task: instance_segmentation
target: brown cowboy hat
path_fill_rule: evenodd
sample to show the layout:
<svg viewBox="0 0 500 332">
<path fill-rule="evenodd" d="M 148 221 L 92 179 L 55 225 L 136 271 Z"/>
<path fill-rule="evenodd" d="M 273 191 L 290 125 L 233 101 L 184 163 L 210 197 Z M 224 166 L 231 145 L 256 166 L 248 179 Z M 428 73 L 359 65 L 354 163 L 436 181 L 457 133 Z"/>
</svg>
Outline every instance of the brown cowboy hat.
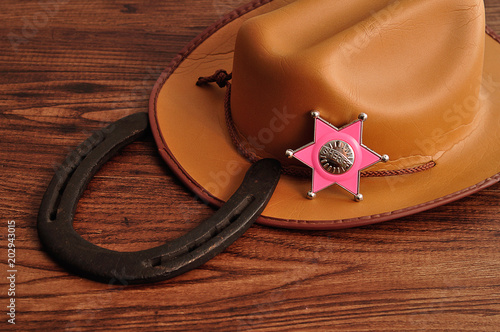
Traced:
<svg viewBox="0 0 500 332">
<path fill-rule="evenodd" d="M 150 99 L 150 120 L 161 155 L 185 184 L 204 200 L 219 206 L 236 190 L 250 164 L 258 159 L 271 157 L 281 161 L 284 173 L 271 200 L 258 221 L 271 226 L 307 229 L 335 229 L 370 224 L 419 212 L 463 197 L 500 181 L 500 39 L 486 28 L 483 0 L 400 1 L 378 0 L 277 0 L 253 2 L 232 12 L 192 41 L 173 61 L 157 82 Z M 313 201 L 304 197 L 311 187 L 310 169 L 285 155 L 287 149 L 297 149 L 313 140 L 314 120 L 309 116 L 312 110 L 319 111 L 325 121 L 338 128 L 353 122 L 361 112 L 369 116 L 364 125 L 362 143 L 374 151 L 391 156 L 389 161 L 371 166 L 362 171 L 359 188 L 365 199 L 357 203 L 341 186 L 332 186 L 320 192 Z M 223 89 L 206 82 L 216 81 Z"/>
</svg>

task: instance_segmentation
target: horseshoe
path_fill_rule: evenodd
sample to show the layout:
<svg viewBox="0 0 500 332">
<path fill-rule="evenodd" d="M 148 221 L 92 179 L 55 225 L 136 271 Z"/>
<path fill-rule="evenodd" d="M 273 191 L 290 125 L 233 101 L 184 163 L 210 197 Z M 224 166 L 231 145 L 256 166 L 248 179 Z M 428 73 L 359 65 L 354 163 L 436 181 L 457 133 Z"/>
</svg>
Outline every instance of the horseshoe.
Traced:
<svg viewBox="0 0 500 332">
<path fill-rule="evenodd" d="M 89 242 L 81 237 L 73 228 L 73 221 L 78 202 L 86 187 L 100 167 L 122 148 L 141 137 L 149 130 L 147 113 L 137 113 L 121 119 L 94 134 L 80 145 L 68 156 L 51 181 L 42 200 L 37 223 L 39 237 L 47 252 L 69 270 L 84 277 L 107 283 L 118 281 L 124 284 L 135 284 L 161 281 L 177 276 L 200 266 L 224 250 L 244 233 L 260 215 L 272 195 L 279 180 L 281 169 L 280 163 L 273 159 L 264 159 L 252 165 L 247 172 L 241 185 L 228 201 L 210 217 L 186 234 L 161 246 L 136 252 L 121 252 L 105 249 Z"/>
</svg>

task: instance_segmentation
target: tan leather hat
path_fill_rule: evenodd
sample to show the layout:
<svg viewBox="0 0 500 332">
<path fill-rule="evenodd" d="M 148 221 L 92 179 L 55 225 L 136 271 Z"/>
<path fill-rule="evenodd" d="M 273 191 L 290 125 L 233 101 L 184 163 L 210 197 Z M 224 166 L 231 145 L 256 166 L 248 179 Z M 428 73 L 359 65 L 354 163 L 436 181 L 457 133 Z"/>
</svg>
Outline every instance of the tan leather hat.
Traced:
<svg viewBox="0 0 500 332">
<path fill-rule="evenodd" d="M 271 200 L 258 221 L 271 226 L 307 229 L 337 229 L 374 223 L 419 212 L 463 197 L 495 183 L 500 180 L 500 39 L 486 27 L 483 0 L 276 0 L 272 1 L 255 1 L 233 12 L 201 34 L 176 57 L 157 82 L 150 100 L 150 119 L 161 155 L 185 184 L 204 200 L 220 206 L 236 190 L 250 164 L 258 159 L 270 157 L 281 160 L 285 172 Z M 319 111 L 323 120 L 338 128 L 355 121 L 362 112 L 369 117 L 363 125 L 362 143 L 377 153 L 390 155 L 388 163 L 379 163 L 362 170 L 359 188 L 365 199 L 358 202 L 337 184 L 322 190 L 313 201 L 304 195 L 312 188 L 310 168 L 285 155 L 288 149 L 298 149 L 314 139 L 314 120 L 310 115 L 312 110 Z M 196 84 L 199 77 L 207 77 L 199 83 L 215 81 L 225 88 L 212 84 Z"/>
</svg>

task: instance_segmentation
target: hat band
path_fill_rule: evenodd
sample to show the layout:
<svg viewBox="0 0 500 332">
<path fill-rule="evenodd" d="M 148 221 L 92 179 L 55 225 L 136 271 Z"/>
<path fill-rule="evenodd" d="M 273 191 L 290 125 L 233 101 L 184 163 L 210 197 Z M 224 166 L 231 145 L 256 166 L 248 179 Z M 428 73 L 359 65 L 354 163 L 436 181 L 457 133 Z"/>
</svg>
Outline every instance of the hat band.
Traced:
<svg viewBox="0 0 500 332">
<path fill-rule="evenodd" d="M 253 163 L 266 158 L 259 155 L 251 149 L 247 148 L 250 144 L 244 140 L 243 136 L 237 128 L 232 118 L 231 101 L 231 83 L 229 82 L 232 78 L 232 73 L 227 73 L 224 69 L 219 69 L 212 75 L 205 77 L 199 77 L 195 85 L 202 86 L 211 83 L 215 83 L 221 88 L 226 87 L 224 103 L 225 119 L 226 125 L 233 144 L 241 155 L 250 162 Z M 411 167 L 402 169 L 394 170 L 366 171 L 360 171 L 360 177 L 383 177 L 405 175 L 417 173 L 433 168 L 436 164 L 433 160 L 429 162 Z M 311 177 L 311 169 L 305 167 L 288 165 L 282 166 L 282 174 L 297 177 Z"/>
</svg>

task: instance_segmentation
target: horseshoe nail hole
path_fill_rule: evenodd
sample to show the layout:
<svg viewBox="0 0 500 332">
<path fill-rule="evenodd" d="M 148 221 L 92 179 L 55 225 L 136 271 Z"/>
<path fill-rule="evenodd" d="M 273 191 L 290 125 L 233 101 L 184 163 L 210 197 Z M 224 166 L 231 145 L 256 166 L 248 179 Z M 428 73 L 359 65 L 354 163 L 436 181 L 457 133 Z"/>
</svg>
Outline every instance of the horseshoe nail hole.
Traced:
<svg viewBox="0 0 500 332">
<path fill-rule="evenodd" d="M 241 215 L 241 213 L 240 213 L 238 214 L 237 214 L 231 217 L 229 221 L 229 225 L 230 224 L 236 221 Z"/>
<path fill-rule="evenodd" d="M 56 201 L 53 207 L 53 210 L 50 212 L 49 217 L 50 221 L 55 221 L 57 218 L 58 211 L 61 200 L 62 194 L 63 193 L 65 188 L 66 188 L 66 182 L 59 191 L 59 195 L 57 196 Z"/>
<path fill-rule="evenodd" d="M 241 215 L 241 213 L 238 213 L 232 216 L 225 222 L 216 229 L 217 233 L 221 232 L 222 231 L 227 227 L 237 220 Z"/>
<path fill-rule="evenodd" d="M 153 258 L 150 262 L 152 267 L 157 267 L 161 265 L 161 256 L 159 257 Z"/>
<path fill-rule="evenodd" d="M 55 221 L 57 217 L 57 211 L 55 210 L 51 212 L 49 217 L 51 221 Z"/>
</svg>

